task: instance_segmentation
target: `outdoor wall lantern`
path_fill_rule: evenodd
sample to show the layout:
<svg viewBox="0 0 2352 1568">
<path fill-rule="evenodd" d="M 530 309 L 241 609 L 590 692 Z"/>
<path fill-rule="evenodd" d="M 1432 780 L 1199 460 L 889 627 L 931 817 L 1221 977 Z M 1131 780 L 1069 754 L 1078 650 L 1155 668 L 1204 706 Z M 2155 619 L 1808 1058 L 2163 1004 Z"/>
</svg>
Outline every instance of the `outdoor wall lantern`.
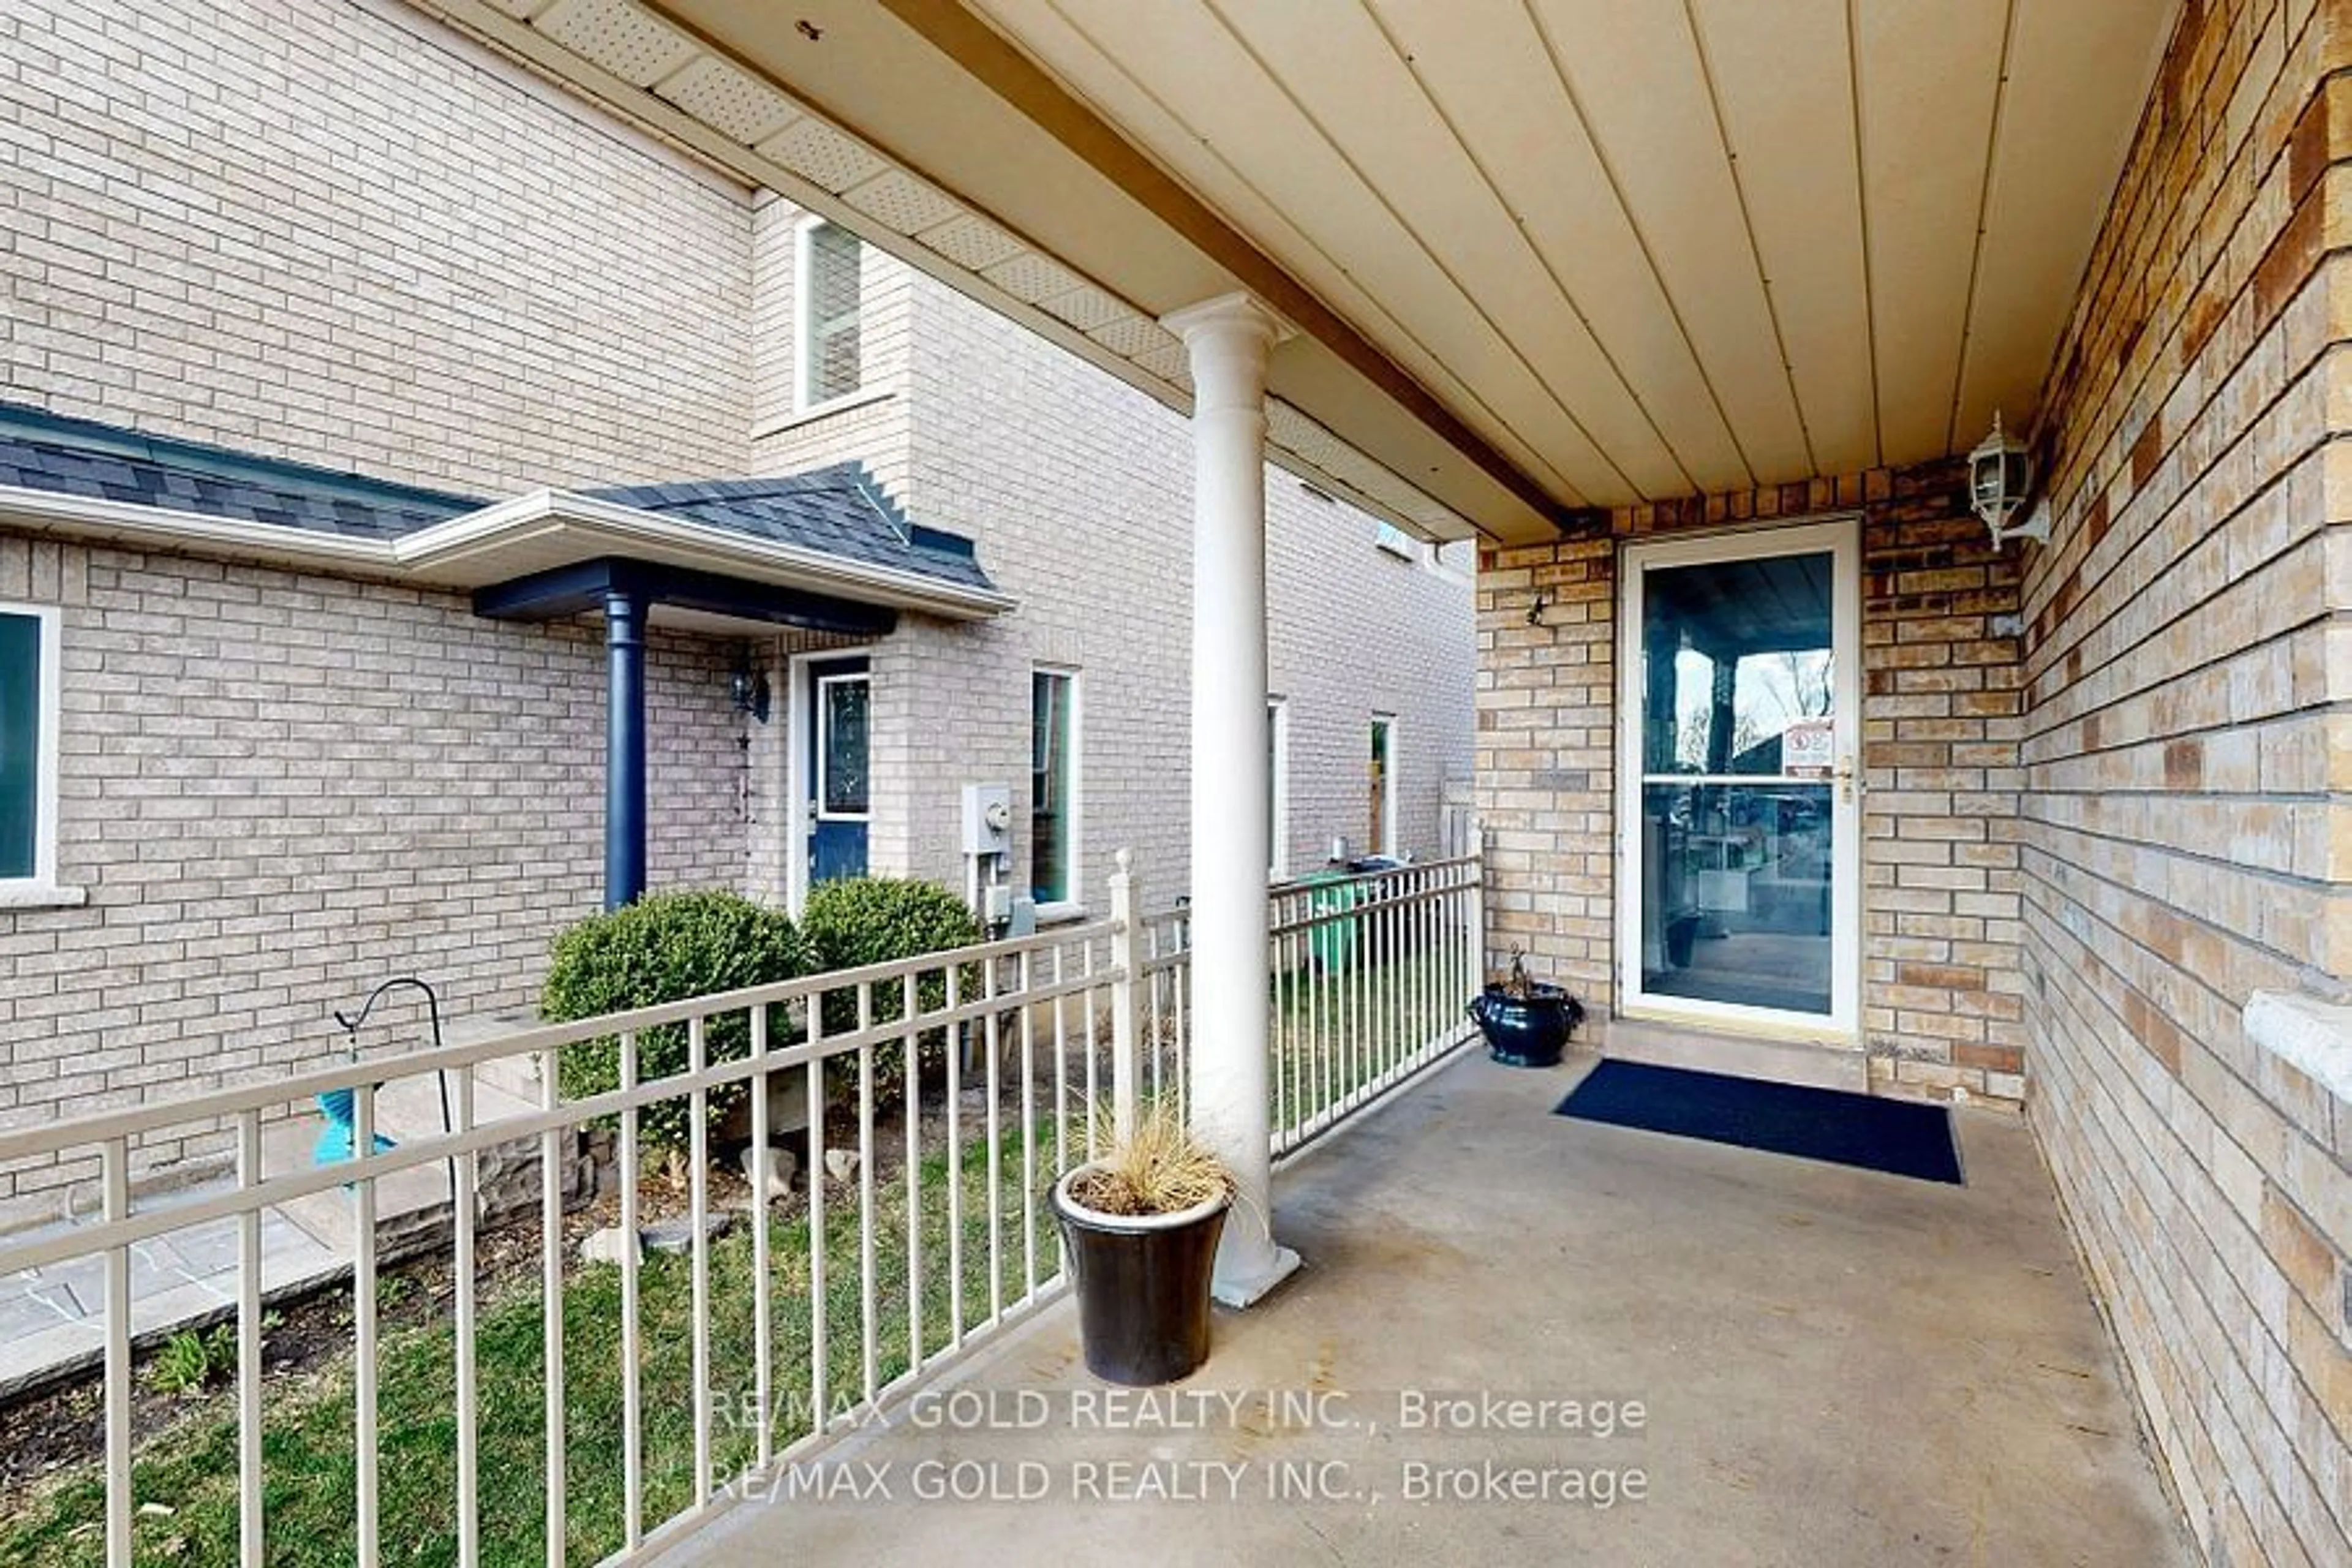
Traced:
<svg viewBox="0 0 2352 1568">
<path fill-rule="evenodd" d="M 769 721 L 771 702 L 770 691 L 764 672 L 754 672 L 747 665 L 737 667 L 730 678 L 730 691 L 735 710 L 748 715 L 763 724 Z"/>
<path fill-rule="evenodd" d="M 1969 488 L 1972 510 L 1988 525 L 1995 549 L 2011 539 L 2033 539 L 2046 543 L 2050 536 L 2050 521 L 2046 500 L 2024 522 L 2011 529 L 2008 521 L 2023 508 L 2032 485 L 2032 462 L 2024 440 L 2006 432 L 1998 411 L 1990 435 L 1969 453 Z"/>
</svg>

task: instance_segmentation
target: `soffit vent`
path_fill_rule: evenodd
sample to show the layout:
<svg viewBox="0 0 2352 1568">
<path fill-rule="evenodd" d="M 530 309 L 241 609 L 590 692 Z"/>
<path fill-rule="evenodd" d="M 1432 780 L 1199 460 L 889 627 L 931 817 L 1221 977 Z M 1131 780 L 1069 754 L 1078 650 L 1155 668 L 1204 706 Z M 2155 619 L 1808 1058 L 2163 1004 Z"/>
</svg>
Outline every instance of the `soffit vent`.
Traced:
<svg viewBox="0 0 2352 1568">
<path fill-rule="evenodd" d="M 755 146 L 799 117 L 790 100 L 726 60 L 702 53 L 654 89 L 666 100 L 734 141 Z"/>
<path fill-rule="evenodd" d="M 637 87 L 646 88 L 680 69 L 700 51 L 688 37 L 629 0 L 561 0 L 535 18 L 532 25 L 555 41 L 597 67 Z"/>
</svg>

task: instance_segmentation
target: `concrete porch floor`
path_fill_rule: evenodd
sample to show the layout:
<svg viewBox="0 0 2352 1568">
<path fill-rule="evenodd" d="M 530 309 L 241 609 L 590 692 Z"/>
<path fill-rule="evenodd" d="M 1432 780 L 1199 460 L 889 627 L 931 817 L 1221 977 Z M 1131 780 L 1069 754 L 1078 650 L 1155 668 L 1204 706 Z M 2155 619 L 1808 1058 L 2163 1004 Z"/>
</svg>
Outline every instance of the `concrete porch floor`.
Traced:
<svg viewBox="0 0 2352 1568">
<path fill-rule="evenodd" d="M 1969 1185 L 1958 1189 L 1551 1116 L 1591 1057 L 1550 1072 L 1507 1069 L 1472 1055 L 1307 1152 L 1277 1179 L 1278 1234 L 1308 1260 L 1303 1274 L 1255 1311 L 1217 1315 L 1211 1363 L 1173 1394 L 1114 1407 L 1080 1363 L 1074 1303 L 1061 1301 L 917 1400 L 873 1422 L 787 1479 L 798 1497 L 758 1496 L 682 1544 L 672 1560 L 710 1564 L 854 1562 L 1292 1563 L 1434 1563 L 2170 1564 L 2189 1559 L 2143 1446 L 2036 1152 L 2022 1124 L 1995 1112 L 1958 1114 Z M 1428 1426 L 1440 1394 L 1556 1403 L 1452 1407 L 1446 1430 Z M 1494 1485 L 1549 1489 L 1553 1500 L 1494 1500 Z M 1615 1435 L 1593 1436 L 1596 1401 L 1618 1402 Z M 984 1489 L 1003 1500 L 960 1501 L 936 1493 Z M 1521 1414 L 1550 1420 L 1550 1431 L 1511 1430 Z M 1441 1483 L 1478 1496 L 1430 1498 Z"/>
</svg>

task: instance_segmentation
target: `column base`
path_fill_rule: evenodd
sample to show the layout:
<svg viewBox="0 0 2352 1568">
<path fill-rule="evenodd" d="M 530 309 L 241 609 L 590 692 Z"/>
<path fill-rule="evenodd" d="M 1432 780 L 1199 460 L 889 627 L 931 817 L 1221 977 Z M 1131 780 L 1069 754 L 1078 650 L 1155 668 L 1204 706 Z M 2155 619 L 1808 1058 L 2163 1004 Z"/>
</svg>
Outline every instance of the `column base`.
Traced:
<svg viewBox="0 0 2352 1568">
<path fill-rule="evenodd" d="M 1213 1282 L 1212 1294 L 1218 1304 L 1235 1309 L 1245 1309 L 1256 1303 L 1298 1269 L 1302 1264 L 1299 1255 L 1291 1249 L 1276 1244 L 1264 1258 L 1253 1259 L 1234 1273 L 1227 1273 L 1223 1257 L 1219 1260 L 1219 1270 Z"/>
</svg>

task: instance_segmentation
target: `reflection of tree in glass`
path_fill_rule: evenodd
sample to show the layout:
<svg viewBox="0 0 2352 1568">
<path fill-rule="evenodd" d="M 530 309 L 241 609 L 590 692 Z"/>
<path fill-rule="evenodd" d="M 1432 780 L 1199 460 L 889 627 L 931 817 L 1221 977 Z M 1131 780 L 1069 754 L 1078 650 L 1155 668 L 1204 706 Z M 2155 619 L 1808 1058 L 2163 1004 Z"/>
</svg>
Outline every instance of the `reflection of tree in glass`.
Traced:
<svg viewBox="0 0 2352 1568">
<path fill-rule="evenodd" d="M 1795 707 L 1789 719 L 1828 716 L 1832 711 L 1833 700 L 1832 665 L 1826 650 L 1786 651 L 1767 657 L 1774 666 L 1777 680 L 1784 684 Z"/>
<path fill-rule="evenodd" d="M 1740 759 L 1774 739 L 1798 720 L 1831 716 L 1834 706 L 1834 668 L 1827 649 L 1801 649 L 1742 655 L 1732 668 L 1729 690 L 1731 726 L 1727 759 Z M 1678 769 L 1698 773 L 1711 772 L 1710 744 L 1717 721 L 1716 662 L 1703 654 L 1686 649 L 1676 656 L 1676 718 L 1674 753 Z"/>
</svg>

